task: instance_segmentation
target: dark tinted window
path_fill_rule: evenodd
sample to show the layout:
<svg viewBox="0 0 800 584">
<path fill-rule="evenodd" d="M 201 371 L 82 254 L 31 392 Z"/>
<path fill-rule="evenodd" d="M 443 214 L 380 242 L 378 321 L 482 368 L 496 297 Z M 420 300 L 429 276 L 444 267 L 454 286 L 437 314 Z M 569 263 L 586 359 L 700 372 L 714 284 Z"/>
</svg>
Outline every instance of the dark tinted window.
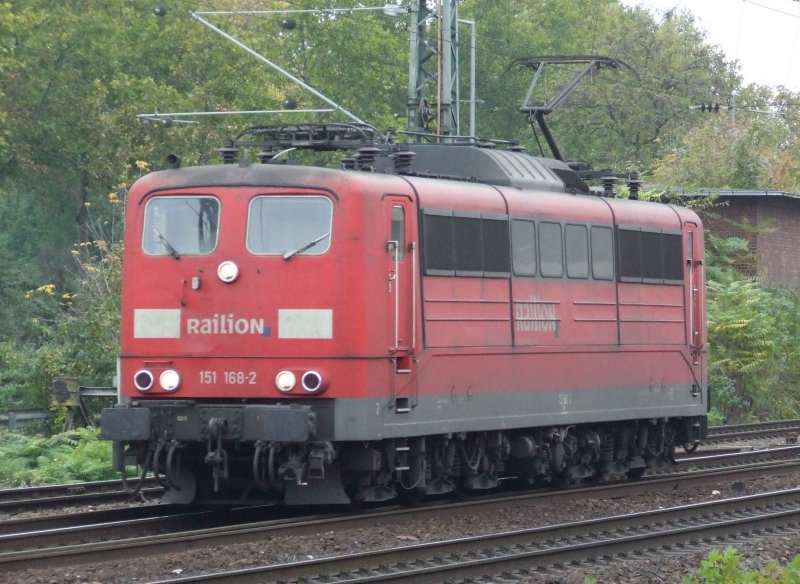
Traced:
<svg viewBox="0 0 800 584">
<path fill-rule="evenodd" d="M 622 279 L 634 279 L 641 280 L 642 276 L 641 245 L 640 231 L 636 230 L 618 229 L 618 236 L 619 274 Z"/>
<path fill-rule="evenodd" d="M 594 279 L 607 280 L 613 279 L 613 254 L 612 229 L 605 227 L 591 227 L 591 234 L 592 275 Z"/>
<path fill-rule="evenodd" d="M 483 270 L 483 251 L 481 227 L 481 218 L 454 217 L 455 248 L 456 262 L 455 267 L 457 271 L 480 272 Z"/>
<path fill-rule="evenodd" d="M 533 221 L 521 220 L 512 220 L 511 227 L 512 256 L 513 260 L 513 270 L 516 275 L 527 276 L 534 276 L 536 273 L 536 251 L 535 224 Z"/>
<path fill-rule="evenodd" d="M 563 273 L 562 234 L 561 225 L 557 223 L 545 222 L 539 223 L 539 238 L 540 272 L 543 277 L 561 277 Z"/>
<path fill-rule="evenodd" d="M 683 280 L 684 268 L 682 248 L 682 237 L 678 234 L 663 234 L 664 279 L 669 280 Z"/>
<path fill-rule="evenodd" d="M 663 279 L 662 252 L 662 247 L 661 245 L 662 237 L 661 233 L 641 231 L 642 259 L 642 277 L 645 279 Z"/>
<path fill-rule="evenodd" d="M 510 248 L 508 220 L 490 217 L 452 215 L 447 211 L 428 211 L 423 214 L 424 264 L 426 273 L 442 275 L 456 274 L 466 276 L 508 276 L 510 269 Z"/>
<path fill-rule="evenodd" d="M 455 270 L 453 230 L 453 222 L 451 216 L 431 214 L 426 213 L 423 220 L 424 258 L 426 270 L 449 271 Z"/>
<path fill-rule="evenodd" d="M 651 283 L 674 283 L 681 282 L 683 278 L 682 241 L 680 234 L 672 234 L 653 231 L 626 229 L 618 229 L 619 271 L 620 279 L 624 281 L 643 281 Z"/>
<path fill-rule="evenodd" d="M 588 232 L 586 227 L 581 225 L 567 225 L 565 231 L 565 241 L 567 276 L 570 278 L 588 278 L 589 270 Z"/>
<path fill-rule="evenodd" d="M 509 228 L 507 219 L 497 219 L 483 218 L 482 222 L 483 240 L 484 272 L 499 274 L 508 274 L 510 270 L 510 256 Z"/>
</svg>

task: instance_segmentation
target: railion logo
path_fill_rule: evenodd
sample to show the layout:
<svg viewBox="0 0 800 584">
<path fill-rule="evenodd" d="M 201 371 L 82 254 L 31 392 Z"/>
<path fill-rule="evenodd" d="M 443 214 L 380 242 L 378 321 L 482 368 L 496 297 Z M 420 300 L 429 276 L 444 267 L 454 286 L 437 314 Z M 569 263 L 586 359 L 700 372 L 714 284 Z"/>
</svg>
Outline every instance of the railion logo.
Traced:
<svg viewBox="0 0 800 584">
<path fill-rule="evenodd" d="M 228 334 L 270 336 L 271 332 L 270 327 L 266 327 L 264 319 L 258 318 L 238 318 L 233 314 L 215 314 L 209 318 L 188 318 L 186 321 L 186 330 L 187 334 L 211 335 L 226 335 Z"/>
<path fill-rule="evenodd" d="M 560 328 L 560 319 L 557 313 L 557 305 L 552 302 L 543 301 L 538 297 L 531 296 L 529 302 L 515 302 L 515 330 L 518 332 L 552 332 L 556 338 L 559 336 Z"/>
</svg>

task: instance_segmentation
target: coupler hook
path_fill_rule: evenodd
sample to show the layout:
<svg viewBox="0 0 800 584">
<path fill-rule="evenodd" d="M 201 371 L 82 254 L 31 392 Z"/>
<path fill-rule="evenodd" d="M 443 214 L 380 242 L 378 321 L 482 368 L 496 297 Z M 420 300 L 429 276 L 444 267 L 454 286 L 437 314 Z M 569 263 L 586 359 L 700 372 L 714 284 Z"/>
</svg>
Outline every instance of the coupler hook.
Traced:
<svg viewBox="0 0 800 584">
<path fill-rule="evenodd" d="M 128 482 L 124 464 L 124 453 L 121 475 L 121 481 L 124 491 L 132 496 L 139 495 L 145 483 L 147 473 L 151 470 L 154 454 L 154 445 L 151 443 L 148 449 L 144 464 L 143 464 L 141 473 L 135 486 L 131 487 Z"/>
</svg>

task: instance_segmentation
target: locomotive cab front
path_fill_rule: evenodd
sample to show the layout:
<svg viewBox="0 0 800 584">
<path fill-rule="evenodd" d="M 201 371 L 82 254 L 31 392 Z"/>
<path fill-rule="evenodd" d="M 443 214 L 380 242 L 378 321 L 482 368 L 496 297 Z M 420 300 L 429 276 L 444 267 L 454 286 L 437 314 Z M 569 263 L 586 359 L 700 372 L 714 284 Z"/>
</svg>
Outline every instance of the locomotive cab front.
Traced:
<svg viewBox="0 0 800 584">
<path fill-rule="evenodd" d="M 173 500 L 188 501 L 196 496 L 241 497 L 240 485 L 256 484 L 266 492 L 289 498 L 314 478 L 314 497 L 329 502 L 350 501 L 342 489 L 331 441 L 336 431 L 358 437 L 354 421 L 362 415 L 368 391 L 365 377 L 390 376 L 389 349 L 409 345 L 412 327 L 385 316 L 386 304 L 367 301 L 386 294 L 386 287 L 411 286 L 399 265 L 411 265 L 403 256 L 407 253 L 406 218 L 412 216 L 409 194 L 393 205 L 391 197 L 375 196 L 338 172 L 315 169 L 304 174 L 290 167 L 260 165 L 246 169 L 225 165 L 158 172 L 144 178 L 131 189 L 127 216 L 129 236 L 125 247 L 119 384 L 120 406 L 103 411 L 103 436 L 115 441 L 117 466 L 121 471 L 126 459 L 165 477 Z M 407 301 L 394 294 L 388 302 L 408 320 Z M 199 468 L 209 471 L 203 476 L 191 476 Z"/>
</svg>

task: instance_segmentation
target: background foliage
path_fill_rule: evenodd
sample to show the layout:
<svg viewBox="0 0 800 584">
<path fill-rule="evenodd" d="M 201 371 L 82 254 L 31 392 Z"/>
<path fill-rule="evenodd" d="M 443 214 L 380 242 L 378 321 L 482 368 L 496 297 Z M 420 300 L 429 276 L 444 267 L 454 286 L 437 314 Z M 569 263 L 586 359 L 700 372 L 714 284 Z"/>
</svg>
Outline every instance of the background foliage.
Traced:
<svg viewBox="0 0 800 584">
<path fill-rule="evenodd" d="M 0 4 L 0 410 L 48 406 L 51 377 L 70 374 L 91 385 L 107 385 L 114 371 L 119 314 L 118 295 L 122 208 L 128 185 L 148 169 L 161 167 L 167 153 L 178 152 L 186 164 L 212 162 L 223 139 L 263 117 L 204 117 L 199 124 L 142 123 L 136 119 L 140 113 L 280 109 L 286 97 L 297 99 L 299 109 L 326 106 L 189 16 L 192 10 L 236 9 L 263 10 L 323 8 L 376 4 L 327 0 L 163 0 L 166 16 L 155 17 L 152 2 L 27 0 Z M 646 180 L 672 192 L 702 188 L 763 188 L 800 192 L 800 96 L 785 89 L 743 85 L 736 66 L 708 42 L 689 14 L 673 11 L 658 17 L 638 8 L 625 8 L 615 0 L 462 0 L 458 16 L 477 22 L 478 135 L 519 141 L 536 153 L 541 144 L 518 110 L 534 72 L 514 63 L 532 56 L 578 54 L 611 56 L 632 67 L 603 70 L 585 80 L 571 98 L 552 113 L 549 120 L 566 157 L 619 171 L 638 169 Z M 355 114 L 382 129 L 403 129 L 408 71 L 408 23 L 360 11 L 349 15 L 297 14 L 294 29 L 279 26 L 284 15 L 207 18 Z M 709 238 L 709 302 L 711 373 L 719 419 L 799 415 L 794 388 L 800 376 L 794 346 L 800 315 L 795 292 L 767 290 L 735 271 L 736 258 L 748 252 L 742 242 Z M 545 72 L 533 100 L 541 104 L 552 98 L 576 70 L 553 68 Z M 468 96 L 469 36 L 463 28 L 460 40 L 461 96 Z M 691 107 L 713 100 L 722 104 L 719 114 L 702 113 Z M 298 120 L 297 114 L 285 114 L 268 122 Z"/>
<path fill-rule="evenodd" d="M 48 483 L 64 484 L 75 481 L 84 481 L 107 480 L 117 478 L 109 463 L 111 456 L 111 442 L 99 440 L 97 431 L 93 429 L 79 428 L 70 432 L 47 437 L 6 433 L 0 439 L 0 485 L 17 486 Z"/>
<path fill-rule="evenodd" d="M 795 556 L 783 568 L 774 561 L 770 561 L 762 570 L 746 570 L 741 567 L 742 555 L 733 548 L 729 547 L 724 550 L 712 550 L 708 555 L 707 559 L 703 560 L 700 567 L 695 574 L 683 578 L 684 584 L 792 584 L 800 581 L 800 555 Z"/>
</svg>

